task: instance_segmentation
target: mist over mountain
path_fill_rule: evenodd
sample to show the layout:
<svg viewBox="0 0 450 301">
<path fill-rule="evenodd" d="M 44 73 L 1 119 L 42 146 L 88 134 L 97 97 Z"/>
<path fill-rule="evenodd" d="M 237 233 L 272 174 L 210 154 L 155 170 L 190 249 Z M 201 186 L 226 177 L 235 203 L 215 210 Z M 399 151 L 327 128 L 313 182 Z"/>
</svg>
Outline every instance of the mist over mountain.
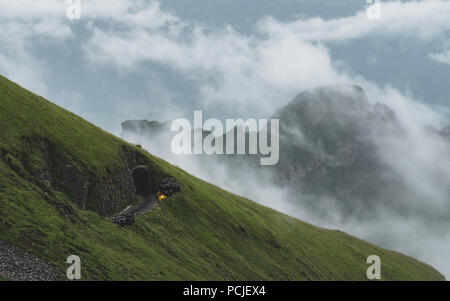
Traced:
<svg viewBox="0 0 450 301">
<path fill-rule="evenodd" d="M 312 197 L 309 205 L 317 206 L 318 199 L 331 198 L 340 200 L 336 208 L 342 216 L 367 217 L 373 209 L 387 201 L 386 192 L 396 190 L 395 177 L 386 172 L 389 168 L 378 154 L 375 140 L 390 134 L 400 134 L 402 130 L 397 121 L 394 114 L 388 107 L 378 104 L 371 106 L 362 89 L 356 86 L 320 88 L 302 93 L 274 116 L 281 120 L 280 148 L 283 155 L 275 170 L 278 181 L 295 190 L 296 194 L 300 193 Z M 391 205 L 396 206 L 395 201 Z"/>
<path fill-rule="evenodd" d="M 383 246 L 394 248 L 441 266 L 445 265 L 444 272 L 450 271 L 446 256 L 450 240 L 446 230 L 449 226 L 450 208 L 450 162 L 448 156 L 450 149 L 450 127 L 436 128 L 407 123 L 389 106 L 367 98 L 362 87 L 354 85 L 315 88 L 301 93 L 288 104 L 274 113 L 272 118 L 280 119 L 280 159 L 278 164 L 273 166 L 260 166 L 257 155 L 174 156 L 170 150 L 170 140 L 174 133 L 170 132 L 170 121 L 163 124 L 144 121 L 128 121 L 122 124 L 124 138 L 147 147 L 156 154 L 219 186 L 251 198 L 265 205 L 322 226 L 335 227 L 361 236 Z"/>
<path fill-rule="evenodd" d="M 336 87 L 317 88 L 301 94 L 275 115 L 281 122 L 280 143 L 281 160 L 275 169 L 276 179 L 283 184 L 293 188 L 296 193 L 310 196 L 311 207 L 323 207 L 317 199 L 335 199 L 336 209 L 343 218 L 352 217 L 366 219 L 376 217 L 383 208 L 400 215 L 410 215 L 437 224 L 445 222 L 449 215 L 448 204 L 443 212 L 441 206 L 429 206 L 430 203 L 443 201 L 450 196 L 450 178 L 448 172 L 448 159 L 445 152 L 436 155 L 431 149 L 448 149 L 450 145 L 444 139 L 446 130 L 436 131 L 440 135 L 430 135 L 427 127 L 415 135 L 401 124 L 396 115 L 388 106 L 378 103 L 370 104 L 361 88 L 356 86 L 344 87 Z M 407 167 L 422 163 L 415 156 L 419 150 L 421 160 L 430 160 L 429 164 L 410 172 Z M 419 177 L 426 177 L 423 182 L 415 183 Z M 425 187 L 432 183 L 436 183 L 431 187 Z"/>
<path fill-rule="evenodd" d="M 432 267 L 408 256 L 379 247 L 345 233 L 317 227 L 276 211 L 201 180 L 136 146 L 130 144 L 0 76 L 0 100 L 3 109 L 0 113 L 0 127 L 5 130 L 0 136 L 0 280 L 63 280 L 67 275 L 67 256 L 82 259 L 86 266 L 79 278 L 86 280 L 294 280 L 368 280 L 366 257 L 376 253 L 383 261 L 383 280 L 445 280 L 444 276 Z M 157 132 L 164 129 L 164 125 L 150 122 L 145 124 Z M 204 167 L 218 166 L 218 171 L 224 171 L 219 164 L 206 164 L 202 161 Z M 247 187 L 259 188 L 256 183 Z M 259 181 L 262 177 L 248 177 Z"/>
<path fill-rule="evenodd" d="M 0 233 L 0 280 L 43 280 L 72 278 L 66 271 L 70 258 L 79 257 L 82 271 L 79 280 L 224 280 L 228 281 L 341 280 L 450 280 L 450 84 L 450 0 L 325 1 L 309 0 L 226 0 L 116 0 L 110 1 L 0 0 Z M 155 285 L 156 289 L 175 294 L 180 292 Z"/>
</svg>

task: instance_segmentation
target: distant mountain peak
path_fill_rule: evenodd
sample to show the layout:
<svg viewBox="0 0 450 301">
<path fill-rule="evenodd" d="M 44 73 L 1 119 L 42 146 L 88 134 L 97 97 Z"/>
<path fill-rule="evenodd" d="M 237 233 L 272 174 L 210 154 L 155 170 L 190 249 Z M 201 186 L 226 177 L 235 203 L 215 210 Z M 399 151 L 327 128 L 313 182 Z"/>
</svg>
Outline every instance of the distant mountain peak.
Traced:
<svg viewBox="0 0 450 301">
<path fill-rule="evenodd" d="M 296 96 L 288 105 L 288 108 L 300 103 L 309 102 L 318 102 L 324 104 L 326 103 L 331 106 L 345 106 L 349 108 L 368 108 L 370 104 L 362 87 L 357 85 L 334 85 L 330 86 L 324 86 L 318 87 L 311 89 L 305 91 Z"/>
</svg>

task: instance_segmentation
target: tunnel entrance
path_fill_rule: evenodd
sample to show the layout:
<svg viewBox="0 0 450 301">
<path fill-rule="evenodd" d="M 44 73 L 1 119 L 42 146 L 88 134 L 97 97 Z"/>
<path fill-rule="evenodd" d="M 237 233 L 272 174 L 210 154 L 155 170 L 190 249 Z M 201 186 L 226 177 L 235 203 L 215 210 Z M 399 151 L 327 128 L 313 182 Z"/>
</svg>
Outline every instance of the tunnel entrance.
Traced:
<svg viewBox="0 0 450 301">
<path fill-rule="evenodd" d="M 135 186 L 137 194 L 141 195 L 142 196 L 146 196 L 150 194 L 152 189 L 150 188 L 152 187 L 151 183 L 151 179 L 147 166 L 143 165 L 139 166 L 137 166 L 133 169 L 132 173 Z"/>
</svg>

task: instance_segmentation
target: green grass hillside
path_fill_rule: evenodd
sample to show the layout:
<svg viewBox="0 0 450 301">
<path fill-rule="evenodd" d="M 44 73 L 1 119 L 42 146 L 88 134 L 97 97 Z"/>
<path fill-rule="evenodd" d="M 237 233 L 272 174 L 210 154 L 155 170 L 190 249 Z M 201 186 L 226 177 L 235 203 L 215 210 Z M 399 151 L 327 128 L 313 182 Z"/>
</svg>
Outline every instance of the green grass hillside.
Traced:
<svg viewBox="0 0 450 301">
<path fill-rule="evenodd" d="M 341 232 L 319 228 L 290 217 L 223 190 L 196 178 L 156 157 L 108 133 L 0 76 L 0 240 L 6 241 L 49 262 L 62 271 L 67 270 L 66 258 L 73 254 L 81 257 L 82 280 L 366 280 L 366 258 L 374 253 L 382 258 L 382 280 L 444 280 L 443 276 L 431 267 L 404 255 L 383 249 Z M 118 195 L 115 201 L 119 206 L 104 209 L 94 195 L 89 194 L 86 210 L 81 210 L 74 200 L 76 196 L 59 186 L 58 172 L 52 179 L 55 184 L 45 183 L 39 176 L 46 164 L 47 156 L 55 157 L 54 162 L 71 163 L 82 178 L 89 179 L 90 186 L 100 182 L 116 171 L 126 168 L 123 154 L 132 154 L 151 168 L 157 180 L 170 175 L 182 185 L 182 191 L 161 203 L 158 210 L 153 210 L 137 217 L 133 226 L 120 227 L 105 217 L 120 209 L 122 196 Z M 43 152 L 39 145 L 43 140 L 50 152 Z"/>
</svg>

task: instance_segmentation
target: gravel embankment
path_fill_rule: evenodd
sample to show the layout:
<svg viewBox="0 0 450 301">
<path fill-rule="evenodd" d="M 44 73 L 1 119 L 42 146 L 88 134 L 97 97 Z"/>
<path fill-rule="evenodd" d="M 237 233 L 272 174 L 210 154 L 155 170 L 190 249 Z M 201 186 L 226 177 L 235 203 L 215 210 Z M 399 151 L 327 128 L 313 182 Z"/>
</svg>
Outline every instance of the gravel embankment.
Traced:
<svg viewBox="0 0 450 301">
<path fill-rule="evenodd" d="M 59 270 L 54 268 L 44 261 L 32 255 L 26 253 L 20 249 L 0 240 L 0 274 L 1 276 L 11 280 L 22 281 L 55 281 L 61 279 L 62 274 Z"/>
</svg>

